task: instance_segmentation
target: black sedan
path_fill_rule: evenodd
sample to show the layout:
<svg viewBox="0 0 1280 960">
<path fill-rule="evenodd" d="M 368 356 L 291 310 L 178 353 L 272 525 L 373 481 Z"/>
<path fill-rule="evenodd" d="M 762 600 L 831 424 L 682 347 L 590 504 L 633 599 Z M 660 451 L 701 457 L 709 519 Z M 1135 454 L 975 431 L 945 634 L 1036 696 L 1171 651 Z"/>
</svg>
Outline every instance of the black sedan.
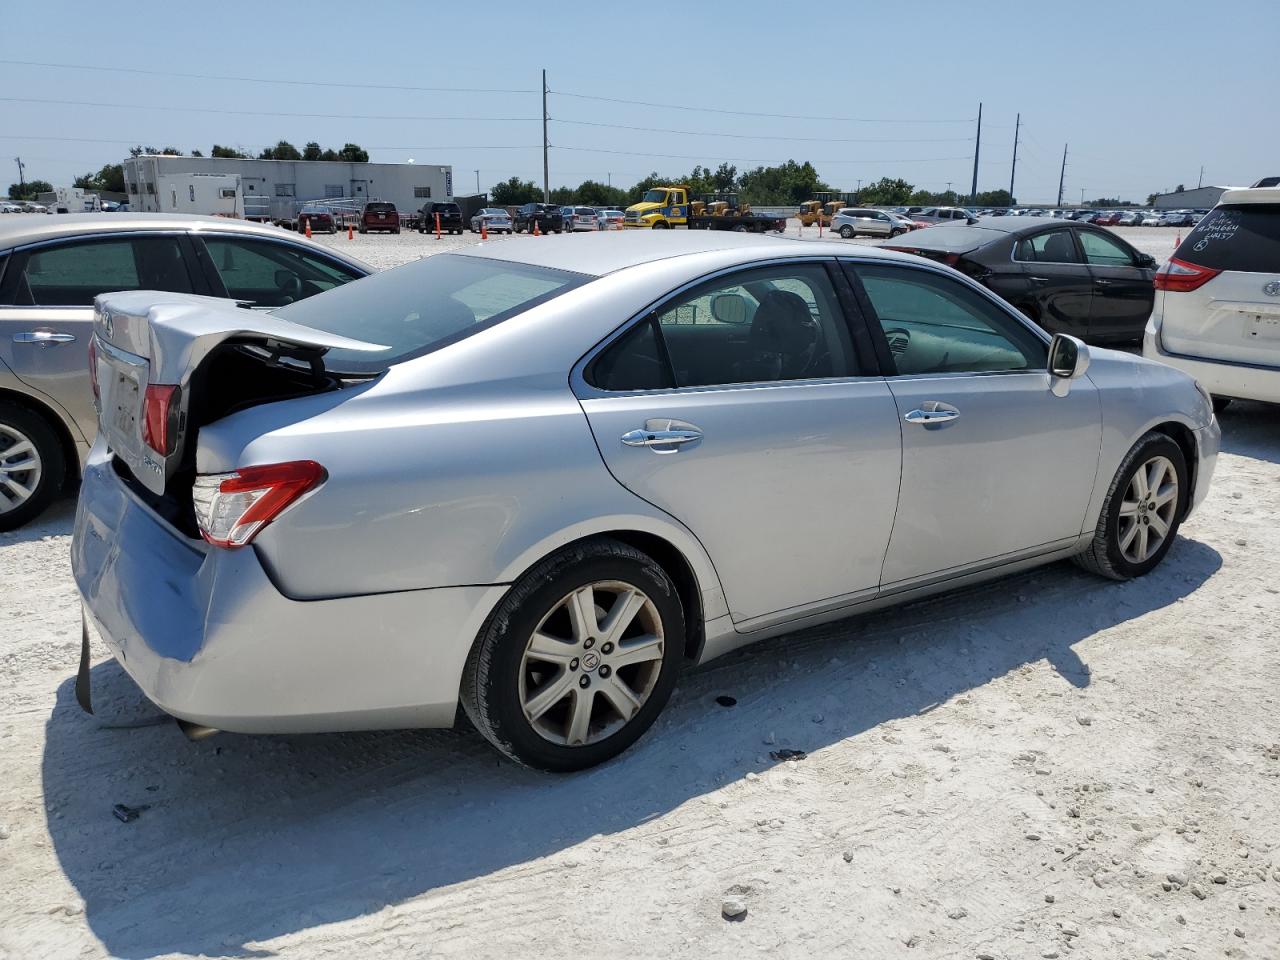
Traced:
<svg viewBox="0 0 1280 960">
<path fill-rule="evenodd" d="M 1131 247 L 1110 230 L 1075 221 L 1005 217 L 980 219 L 973 223 L 944 224 L 919 231 L 886 246 L 942 262 L 966 273 L 1012 304 L 1050 333 L 1066 333 L 1097 344 L 1139 341 L 1153 306 L 1156 259 Z"/>
</svg>

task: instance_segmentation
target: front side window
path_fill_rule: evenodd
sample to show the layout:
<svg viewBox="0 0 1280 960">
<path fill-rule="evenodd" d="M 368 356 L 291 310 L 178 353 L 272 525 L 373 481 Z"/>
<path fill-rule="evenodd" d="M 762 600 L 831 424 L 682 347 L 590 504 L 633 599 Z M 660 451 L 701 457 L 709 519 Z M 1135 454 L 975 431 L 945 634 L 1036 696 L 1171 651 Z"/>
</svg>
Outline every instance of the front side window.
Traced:
<svg viewBox="0 0 1280 960">
<path fill-rule="evenodd" d="M 1103 234 L 1085 230 L 1079 232 L 1079 239 L 1088 263 L 1094 265 L 1117 266 L 1134 266 L 1134 261 L 1130 253 L 1116 241 Z"/>
<path fill-rule="evenodd" d="M 1044 369 L 1047 361 L 1047 346 L 1015 318 L 1008 315 L 962 282 L 929 270 L 906 266 L 859 263 L 855 267 L 889 347 L 899 376 L 967 372 L 988 372 Z"/>
<path fill-rule="evenodd" d="M 1080 263 L 1081 259 L 1070 231 L 1064 229 L 1051 231 L 1022 239 L 1018 242 L 1015 252 L 1015 260 L 1027 262 Z"/>
<path fill-rule="evenodd" d="M 96 295 L 108 292 L 148 289 L 185 293 L 194 292 L 178 236 L 140 236 L 105 240 L 85 240 L 32 250 L 15 277 L 6 278 L 6 303 L 22 306 L 91 306 Z"/>
<path fill-rule="evenodd" d="M 359 278 L 361 274 L 344 265 L 290 244 L 250 238 L 205 236 L 204 242 L 209 255 L 223 282 L 228 297 L 249 302 L 258 306 L 279 307 L 321 293 Z"/>
<path fill-rule="evenodd" d="M 709 281 L 663 305 L 646 321 L 609 347 L 588 372 L 588 381 L 603 389 L 624 390 L 714 386 L 852 376 L 857 370 L 844 318 L 824 265 L 816 263 L 795 263 L 752 269 Z"/>
</svg>

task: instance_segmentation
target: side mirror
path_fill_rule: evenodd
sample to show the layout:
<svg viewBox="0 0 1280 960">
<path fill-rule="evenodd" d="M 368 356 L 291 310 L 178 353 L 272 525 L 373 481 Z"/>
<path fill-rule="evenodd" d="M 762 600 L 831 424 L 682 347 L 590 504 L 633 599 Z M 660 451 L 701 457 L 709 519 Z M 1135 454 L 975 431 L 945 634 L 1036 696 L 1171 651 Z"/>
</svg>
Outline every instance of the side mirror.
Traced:
<svg viewBox="0 0 1280 960">
<path fill-rule="evenodd" d="M 747 303 L 744 297 L 739 294 L 727 293 L 714 296 L 711 302 L 711 311 L 713 316 L 718 322 L 735 325 L 741 325 L 747 323 Z"/>
<path fill-rule="evenodd" d="M 1054 336 L 1050 346 L 1048 360 L 1048 371 L 1052 377 L 1051 389 L 1056 396 L 1065 396 L 1069 390 L 1070 381 L 1079 378 L 1087 371 L 1090 361 L 1089 349 L 1085 343 L 1077 338 L 1059 333 Z"/>
<path fill-rule="evenodd" d="M 1137 266 L 1141 268 L 1152 268 L 1157 266 L 1157 262 L 1154 256 L 1146 253 L 1139 253 L 1137 256 Z"/>
</svg>

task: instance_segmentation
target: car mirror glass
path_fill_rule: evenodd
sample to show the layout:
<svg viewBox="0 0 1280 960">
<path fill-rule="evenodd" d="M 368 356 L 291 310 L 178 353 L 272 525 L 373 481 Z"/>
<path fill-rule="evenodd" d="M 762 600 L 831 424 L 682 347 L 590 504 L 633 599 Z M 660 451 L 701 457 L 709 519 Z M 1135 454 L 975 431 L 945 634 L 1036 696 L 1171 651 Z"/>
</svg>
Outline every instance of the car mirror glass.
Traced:
<svg viewBox="0 0 1280 960">
<path fill-rule="evenodd" d="M 1050 346 L 1048 360 L 1048 372 L 1055 378 L 1054 393 L 1058 395 L 1064 395 L 1069 382 L 1082 376 L 1088 368 L 1090 360 L 1088 348 L 1080 339 L 1064 334 L 1056 334 Z"/>
<path fill-rule="evenodd" d="M 711 303 L 711 313 L 718 322 L 735 325 L 741 325 L 747 323 L 747 304 L 745 298 L 740 294 L 725 293 L 713 297 Z"/>
</svg>

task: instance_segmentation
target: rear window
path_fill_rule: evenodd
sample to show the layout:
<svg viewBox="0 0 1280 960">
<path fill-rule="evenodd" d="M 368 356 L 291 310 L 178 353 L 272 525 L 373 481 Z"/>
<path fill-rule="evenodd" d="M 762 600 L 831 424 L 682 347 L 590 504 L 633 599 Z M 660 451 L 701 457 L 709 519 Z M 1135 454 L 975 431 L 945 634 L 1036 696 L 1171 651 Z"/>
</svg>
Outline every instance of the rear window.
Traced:
<svg viewBox="0 0 1280 960">
<path fill-rule="evenodd" d="M 1199 221 L 1189 232 L 1174 255 L 1178 259 L 1211 269 L 1246 272 L 1280 273 L 1280 204 L 1243 204 L 1217 207 Z"/>
<path fill-rule="evenodd" d="M 365 212 L 386 213 L 392 213 L 396 211 L 394 204 L 388 203 L 375 202 L 366 204 Z"/>
<path fill-rule="evenodd" d="M 392 365 L 438 350 L 515 316 L 593 279 L 588 275 L 459 254 L 438 254 L 352 283 L 276 311 L 275 315 L 292 322 L 388 347 L 380 352 L 332 350 L 325 356 L 325 366 L 332 371 L 357 374 L 379 372 Z"/>
</svg>

